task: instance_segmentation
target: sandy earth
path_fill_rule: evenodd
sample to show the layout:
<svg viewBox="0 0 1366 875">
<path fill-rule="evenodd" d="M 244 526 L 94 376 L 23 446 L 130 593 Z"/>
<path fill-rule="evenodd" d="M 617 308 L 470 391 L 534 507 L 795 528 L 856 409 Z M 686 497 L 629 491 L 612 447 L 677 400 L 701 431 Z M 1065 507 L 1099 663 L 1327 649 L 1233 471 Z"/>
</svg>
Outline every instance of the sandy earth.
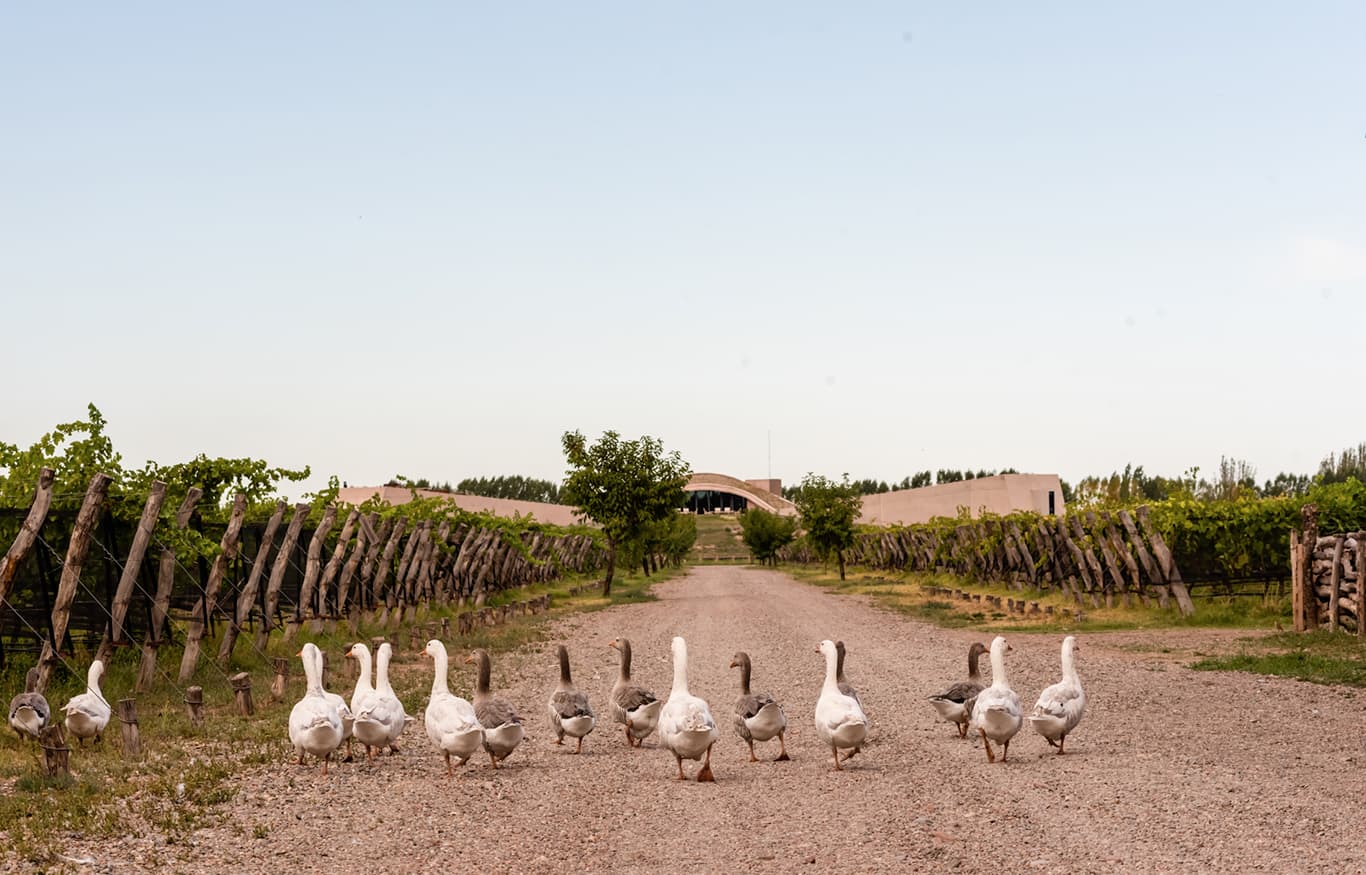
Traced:
<svg viewBox="0 0 1366 875">
<path fill-rule="evenodd" d="M 197 833 L 186 870 L 262 872 L 402 871 L 535 872 L 570 871 L 941 871 L 986 872 L 1366 871 L 1366 829 L 1362 825 L 1363 700 L 1351 690 L 1248 675 L 1200 673 L 1182 667 L 1194 651 L 1223 649 L 1234 637 L 1220 632 L 1123 633 L 1082 637 L 1078 667 L 1090 698 L 1089 712 L 1059 758 L 1027 726 L 1012 746 L 1009 764 L 988 765 L 983 750 L 936 719 L 924 697 L 960 677 L 971 632 L 941 630 L 771 572 L 741 567 L 711 567 L 658 587 L 659 601 L 569 617 L 554 629 L 571 650 L 577 683 L 591 695 L 601 721 L 579 757 L 553 745 L 544 706 L 557 678 L 552 639 L 497 661 L 493 684 L 522 710 L 532 736 L 496 774 L 480 757 L 449 781 L 419 722 L 409 729 L 405 754 L 372 765 L 340 765 L 324 780 L 314 768 L 280 764 L 245 776 L 228 822 Z M 724 734 L 713 755 L 716 784 L 677 783 L 672 756 L 653 745 L 630 751 L 607 714 L 606 695 L 616 675 L 616 654 L 606 644 L 618 635 L 634 641 L 636 679 L 666 697 L 670 683 L 669 638 L 676 633 L 689 641 L 693 692 L 709 700 Z M 824 667 L 814 647 L 821 638 L 843 638 L 850 649 L 848 672 L 876 724 L 874 739 L 844 772 L 835 772 L 810 723 Z M 765 761 L 752 764 L 729 722 L 738 679 L 727 663 L 742 648 L 754 658 L 754 686 L 776 695 L 788 714 L 790 763 L 775 763 L 776 743 L 760 746 Z M 1016 634 L 1007 666 L 1012 685 L 1027 705 L 1058 675 L 1058 638 Z M 470 668 L 461 664 L 452 670 L 453 689 L 469 690 Z M 419 714 L 426 700 L 406 703 Z"/>
</svg>

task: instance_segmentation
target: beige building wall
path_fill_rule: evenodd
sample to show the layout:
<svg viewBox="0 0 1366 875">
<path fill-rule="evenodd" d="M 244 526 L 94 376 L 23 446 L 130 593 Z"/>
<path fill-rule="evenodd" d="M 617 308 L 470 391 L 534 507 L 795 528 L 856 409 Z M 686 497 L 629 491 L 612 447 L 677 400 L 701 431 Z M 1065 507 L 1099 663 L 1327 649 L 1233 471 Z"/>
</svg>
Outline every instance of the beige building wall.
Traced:
<svg viewBox="0 0 1366 875">
<path fill-rule="evenodd" d="M 974 517 L 980 516 L 983 511 L 1002 515 L 1018 511 L 1032 511 L 1044 514 L 1049 513 L 1049 492 L 1054 496 L 1053 513 L 1060 514 L 1065 512 L 1060 480 L 1057 474 L 1005 474 L 932 486 L 865 496 L 858 523 L 874 525 L 908 524 L 926 522 L 935 517 L 954 517 L 960 507 L 966 507 Z"/>
<path fill-rule="evenodd" d="M 565 526 L 581 524 L 574 507 L 556 504 L 485 497 L 431 490 L 417 489 L 417 493 L 420 497 L 445 499 L 465 511 L 490 513 L 497 516 L 511 518 L 515 516 L 532 517 L 542 523 Z M 412 500 L 412 490 L 406 487 L 383 486 L 379 487 L 354 487 L 342 488 L 339 492 L 339 502 L 358 505 L 377 495 L 393 506 L 405 504 Z"/>
</svg>

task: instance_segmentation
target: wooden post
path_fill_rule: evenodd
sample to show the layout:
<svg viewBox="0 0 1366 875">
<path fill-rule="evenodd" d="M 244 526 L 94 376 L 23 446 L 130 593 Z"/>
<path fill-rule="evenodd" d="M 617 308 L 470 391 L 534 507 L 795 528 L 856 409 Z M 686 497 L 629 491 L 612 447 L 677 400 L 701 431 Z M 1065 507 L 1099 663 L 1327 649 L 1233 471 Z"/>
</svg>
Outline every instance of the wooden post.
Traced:
<svg viewBox="0 0 1366 875">
<path fill-rule="evenodd" d="M 407 525 L 407 519 L 399 515 L 395 521 L 392 530 L 380 556 L 372 585 L 373 598 L 375 605 L 379 606 L 384 595 L 384 586 L 393 567 L 393 557 L 396 551 L 398 543 Z"/>
<path fill-rule="evenodd" d="M 247 500 L 245 495 L 239 493 L 235 497 L 227 528 L 220 542 L 220 552 L 211 567 L 203 599 L 196 603 L 188 628 L 179 675 L 179 682 L 187 681 L 196 668 L 201 645 L 207 626 L 207 618 L 212 616 L 216 606 L 218 592 L 230 561 L 236 556 L 240 543 L 240 534 L 245 516 Z"/>
<path fill-rule="evenodd" d="M 165 496 L 166 484 L 161 481 L 154 481 L 151 485 L 148 496 L 117 586 L 112 606 L 110 630 L 106 632 L 97 650 L 96 658 L 108 665 L 114 646 L 127 644 L 123 627 L 137 577 L 140 572 L 145 552 L 158 519 Z"/>
<path fill-rule="evenodd" d="M 1191 616 L 1194 612 L 1194 607 L 1171 552 L 1160 534 L 1150 520 L 1147 506 L 1136 508 L 1137 521 L 1152 547 L 1154 553 L 1183 616 Z"/>
<path fill-rule="evenodd" d="M 291 556 L 310 509 L 308 503 L 295 504 L 294 513 L 273 564 L 266 592 L 264 612 L 261 625 L 257 632 L 256 641 L 257 650 L 264 652 L 267 648 L 277 612 L 280 590 L 291 560 Z"/>
<path fill-rule="evenodd" d="M 271 701 L 278 702 L 283 700 L 286 688 L 288 669 L 288 659 L 277 657 L 272 660 L 274 671 L 274 676 L 269 690 Z"/>
<path fill-rule="evenodd" d="M 1300 557 L 1301 565 L 1301 584 L 1303 588 L 1303 605 L 1305 613 L 1305 626 L 1307 630 L 1318 630 L 1320 623 L 1317 595 L 1314 588 L 1313 555 L 1318 539 L 1318 507 L 1312 503 L 1304 505 L 1301 510 L 1302 526 L 1301 549 Z"/>
<path fill-rule="evenodd" d="M 1338 535 L 1335 539 L 1330 573 L 1329 630 L 1334 633 L 1338 630 L 1340 622 L 1340 608 L 1339 601 L 1341 597 L 1342 567 L 1342 561 L 1345 539 L 1344 535 Z"/>
<path fill-rule="evenodd" d="M 38 666 L 39 672 L 35 691 L 44 694 L 52 671 L 60 660 L 57 649 L 65 638 L 70 616 L 70 611 L 80 579 L 80 572 L 88 550 L 98 516 L 112 478 L 108 474 L 98 473 L 92 477 L 86 492 L 71 535 L 51 616 L 52 639 L 44 643 Z"/>
<path fill-rule="evenodd" d="M 1128 540 L 1148 582 L 1148 586 L 1157 592 L 1160 607 L 1166 608 L 1170 595 L 1170 591 L 1155 561 L 1146 546 L 1128 510 L 1120 510 L 1117 517 L 1128 536 Z"/>
<path fill-rule="evenodd" d="M 1289 534 L 1290 548 L 1291 581 L 1292 599 L 1292 614 L 1295 633 L 1302 633 L 1306 632 L 1304 601 L 1304 589 L 1301 579 L 1303 568 L 1303 564 L 1300 559 L 1301 546 L 1301 532 L 1296 528 L 1292 528 Z"/>
<path fill-rule="evenodd" d="M 252 678 L 247 672 L 240 672 L 230 677 L 229 681 L 233 691 L 239 715 L 245 717 L 254 715 L 254 704 L 252 698 Z"/>
<path fill-rule="evenodd" d="M 369 516 L 360 518 L 356 534 L 356 542 L 344 564 L 337 585 L 337 594 L 336 611 L 339 616 L 348 616 L 347 607 L 351 584 L 366 550 L 367 545 L 373 537 L 373 524 Z M 363 602 L 363 597 L 356 601 Z"/>
<path fill-rule="evenodd" d="M 45 774 L 49 777 L 70 776 L 69 765 L 70 749 L 66 742 L 64 725 L 62 721 L 56 720 L 47 725 L 40 734 L 39 742 L 43 750 Z"/>
<path fill-rule="evenodd" d="M 189 686 L 185 692 L 184 700 L 189 718 L 193 726 L 201 727 L 203 719 L 203 689 L 199 686 Z"/>
<path fill-rule="evenodd" d="M 39 532 L 45 520 L 51 503 L 54 474 L 53 469 L 45 467 L 41 470 L 33 502 L 16 538 L 0 562 L 0 606 L 5 603 L 19 569 L 24 563 L 36 540 Z"/>
<path fill-rule="evenodd" d="M 288 504 L 282 499 L 277 504 L 274 512 L 268 521 L 258 548 L 247 583 L 239 595 L 236 607 L 234 621 L 225 631 L 219 650 L 217 658 L 220 665 L 226 667 L 238 636 L 246 624 L 255 601 L 259 586 L 271 549 L 273 540 Z"/>
<path fill-rule="evenodd" d="M 162 631 L 169 608 L 170 599 L 173 589 L 176 560 L 174 552 L 168 548 L 163 548 L 160 557 L 157 589 L 152 609 L 151 625 L 144 640 L 141 661 L 134 689 L 140 692 L 150 690 L 155 671 L 157 653 L 162 641 Z M 202 495 L 202 490 L 191 486 L 176 513 L 175 521 L 178 529 L 183 530 L 187 527 L 194 509 Z"/>
<path fill-rule="evenodd" d="M 141 754 L 138 719 L 136 709 L 136 700 L 131 698 L 118 700 L 116 708 L 118 718 L 120 722 L 124 756 L 129 759 L 137 759 Z"/>
<path fill-rule="evenodd" d="M 333 582 L 342 568 L 342 562 L 360 516 L 359 511 L 352 508 L 345 520 L 330 558 L 321 575 L 318 585 L 317 610 L 311 615 L 314 619 L 321 613 L 327 614 L 328 592 Z M 329 616 L 342 616 L 344 612 L 338 598 L 334 603 L 336 607 L 336 613 Z M 310 624 L 310 631 L 317 635 L 321 628 L 317 622 Z M 334 626 L 328 632 L 334 631 Z"/>
<path fill-rule="evenodd" d="M 323 517 L 311 537 L 307 553 L 304 577 L 293 619 L 286 629 L 285 642 L 290 641 L 297 632 L 304 618 L 317 618 L 319 614 L 314 596 L 322 570 L 321 553 L 327 537 L 335 521 L 337 510 L 336 505 L 329 505 L 324 511 Z"/>
</svg>

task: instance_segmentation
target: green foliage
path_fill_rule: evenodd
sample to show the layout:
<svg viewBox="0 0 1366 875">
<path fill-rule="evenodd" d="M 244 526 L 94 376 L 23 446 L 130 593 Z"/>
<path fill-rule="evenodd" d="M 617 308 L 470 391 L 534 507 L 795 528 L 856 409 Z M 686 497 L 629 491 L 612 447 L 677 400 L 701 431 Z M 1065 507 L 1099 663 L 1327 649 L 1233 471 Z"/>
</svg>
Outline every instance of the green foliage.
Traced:
<svg viewBox="0 0 1366 875">
<path fill-rule="evenodd" d="M 622 440 L 616 431 L 607 431 L 591 446 L 581 432 L 574 431 L 562 435 L 562 446 L 570 466 L 561 493 L 562 499 L 602 526 L 608 540 L 609 555 L 605 586 L 610 589 L 618 545 L 643 538 L 647 525 L 668 518 L 683 504 L 685 486 L 691 473 L 690 467 L 676 451 L 666 454 L 660 441 L 647 435 L 632 441 Z"/>
<path fill-rule="evenodd" d="M 1311 633 L 1284 633 L 1253 640 L 1246 645 L 1240 653 L 1204 659 L 1192 665 L 1192 669 L 1208 671 L 1239 671 L 1293 678 L 1314 683 L 1366 686 L 1366 648 L 1353 637 L 1339 633 L 1319 631 Z"/>
<path fill-rule="evenodd" d="M 456 492 L 487 497 L 560 504 L 560 487 L 551 481 L 526 477 L 519 475 L 471 478 L 462 479 L 456 486 Z"/>
<path fill-rule="evenodd" d="M 1341 454 L 1330 453 L 1320 464 L 1317 478 L 1320 483 L 1339 483 L 1354 479 L 1366 483 L 1366 441 L 1353 448 L 1347 448 Z"/>
<path fill-rule="evenodd" d="M 136 495 L 145 495 L 152 481 L 160 480 L 168 484 L 168 495 L 182 495 L 193 485 L 204 491 L 199 507 L 201 515 L 222 517 L 226 507 L 237 493 L 246 494 L 249 507 L 272 504 L 281 483 L 301 481 L 312 475 L 308 465 L 299 470 L 271 466 L 263 460 L 247 458 L 211 458 L 201 453 L 189 461 L 165 465 L 150 461 L 141 469 L 127 474 L 124 479 L 124 491 Z"/>
<path fill-rule="evenodd" d="M 740 515 L 739 520 L 742 527 L 742 539 L 756 561 L 765 564 L 777 565 L 778 553 L 795 539 L 798 522 L 796 517 L 785 517 L 756 508 L 751 508 Z"/>
<path fill-rule="evenodd" d="M 844 552 L 853 546 L 855 521 L 861 511 L 861 496 L 845 474 L 839 483 L 822 476 L 808 473 L 801 483 L 801 493 L 795 502 L 800 513 L 806 540 L 818 556 L 825 557 L 834 555 L 839 564 L 841 580 L 844 576 Z"/>
<path fill-rule="evenodd" d="M 0 507 L 27 508 L 32 501 L 41 469 L 48 466 L 54 470 L 53 509 L 78 508 L 91 479 L 98 473 L 107 473 L 118 481 L 122 473 L 121 456 L 114 450 L 112 442 L 105 432 L 107 422 L 95 405 L 89 404 L 88 419 L 59 424 L 27 449 L 20 449 L 17 445 L 0 442 L 0 468 L 4 473 L 0 480 Z"/>
</svg>

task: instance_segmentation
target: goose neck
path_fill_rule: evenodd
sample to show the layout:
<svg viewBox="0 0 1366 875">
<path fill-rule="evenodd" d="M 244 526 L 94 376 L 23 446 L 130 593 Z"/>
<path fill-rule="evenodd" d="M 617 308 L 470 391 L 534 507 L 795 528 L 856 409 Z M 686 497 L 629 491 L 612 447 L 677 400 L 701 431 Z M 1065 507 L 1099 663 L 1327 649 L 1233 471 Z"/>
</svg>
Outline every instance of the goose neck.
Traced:
<svg viewBox="0 0 1366 875">
<path fill-rule="evenodd" d="M 749 695 L 751 692 L 751 674 L 752 668 L 751 663 L 748 657 L 745 657 L 740 660 L 740 679 L 741 691 L 743 695 Z"/>
<path fill-rule="evenodd" d="M 1004 647 L 993 645 L 991 652 L 992 678 L 992 686 L 998 688 L 1009 688 L 1005 665 L 1004 651 Z"/>
<path fill-rule="evenodd" d="M 620 656 L 621 654 L 619 673 L 622 681 L 631 681 L 632 652 L 629 640 L 622 639 L 619 646 Z"/>
<path fill-rule="evenodd" d="M 825 678 L 822 686 L 823 692 L 834 693 L 839 693 L 838 681 L 839 671 L 839 657 L 837 651 L 832 649 L 824 653 L 826 664 Z"/>
<path fill-rule="evenodd" d="M 676 694 L 688 695 L 687 649 L 681 643 L 674 646 L 673 684 L 672 691 Z"/>
<path fill-rule="evenodd" d="M 975 680 L 980 678 L 980 665 L 979 667 L 980 653 L 978 649 L 974 648 L 969 650 L 968 661 L 968 674 L 970 679 Z"/>
<path fill-rule="evenodd" d="M 391 653 L 387 646 L 381 646 L 376 658 L 376 670 L 375 689 L 386 693 L 391 691 L 388 676 L 388 668 L 391 657 Z"/>
<path fill-rule="evenodd" d="M 359 663 L 359 671 L 358 686 L 364 688 L 370 688 L 373 686 L 372 681 L 372 676 L 371 655 L 367 649 L 362 646 L 356 649 L 356 657 Z"/>
<path fill-rule="evenodd" d="M 449 693 L 447 678 L 448 668 L 448 657 L 444 646 L 437 646 L 432 654 L 434 665 L 434 675 L 432 687 L 432 697 Z"/>
<path fill-rule="evenodd" d="M 487 696 L 490 691 L 491 669 L 491 660 L 486 652 L 481 651 L 478 656 L 478 677 L 476 691 L 480 696 Z"/>
<path fill-rule="evenodd" d="M 568 653 L 566 647 L 560 646 L 558 650 L 558 656 L 560 671 L 560 686 L 564 688 L 568 688 L 572 686 L 572 679 Z"/>
</svg>

